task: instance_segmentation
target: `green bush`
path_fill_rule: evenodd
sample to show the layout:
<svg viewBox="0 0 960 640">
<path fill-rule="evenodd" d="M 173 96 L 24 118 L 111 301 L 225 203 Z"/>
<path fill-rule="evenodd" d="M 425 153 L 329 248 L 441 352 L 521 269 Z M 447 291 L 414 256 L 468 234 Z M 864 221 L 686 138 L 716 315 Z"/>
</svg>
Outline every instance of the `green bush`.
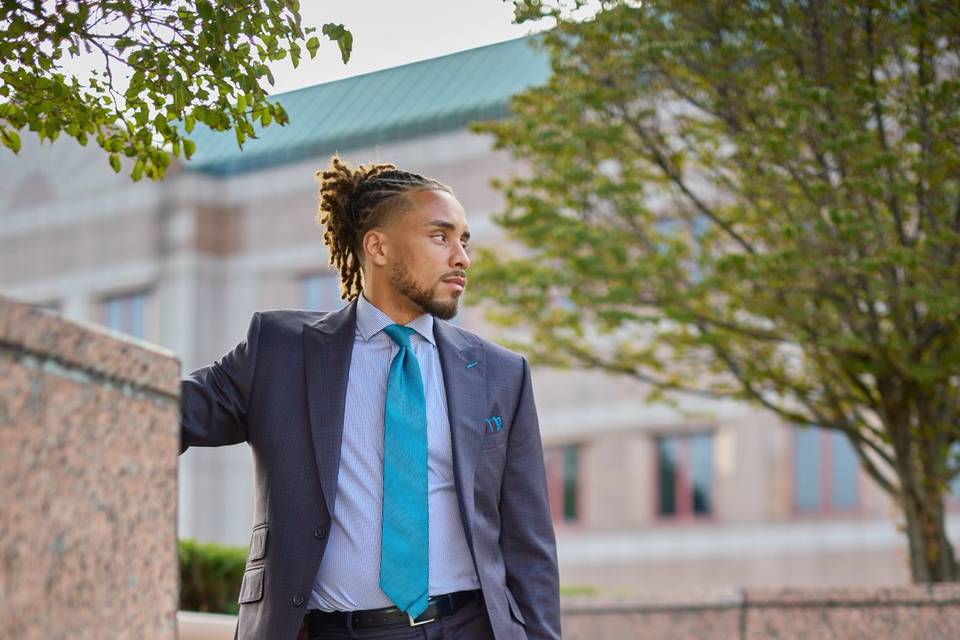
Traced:
<svg viewBox="0 0 960 640">
<path fill-rule="evenodd" d="M 180 585 L 180 609 L 184 610 L 228 614 L 236 615 L 239 611 L 237 601 L 246 561 L 247 549 L 243 547 L 226 546 L 212 543 L 199 543 L 193 540 L 183 539 L 179 541 Z"/>
</svg>

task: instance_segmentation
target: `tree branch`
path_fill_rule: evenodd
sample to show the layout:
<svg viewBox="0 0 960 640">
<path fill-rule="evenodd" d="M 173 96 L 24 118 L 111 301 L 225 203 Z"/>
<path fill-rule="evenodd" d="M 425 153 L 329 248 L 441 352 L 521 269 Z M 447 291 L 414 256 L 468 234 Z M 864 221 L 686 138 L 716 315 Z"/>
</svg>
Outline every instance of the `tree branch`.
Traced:
<svg viewBox="0 0 960 640">
<path fill-rule="evenodd" d="M 644 145 L 654 160 L 657 166 L 663 171 L 665 175 L 691 202 L 698 211 L 718 225 L 739 245 L 750 254 L 756 253 L 753 247 L 728 224 L 717 216 L 688 186 L 660 149 L 651 139 L 649 135 L 640 124 L 627 114 L 625 109 L 619 109 L 620 113 L 616 113 L 618 107 L 612 106 L 613 115 L 618 117 L 631 128 Z"/>
</svg>

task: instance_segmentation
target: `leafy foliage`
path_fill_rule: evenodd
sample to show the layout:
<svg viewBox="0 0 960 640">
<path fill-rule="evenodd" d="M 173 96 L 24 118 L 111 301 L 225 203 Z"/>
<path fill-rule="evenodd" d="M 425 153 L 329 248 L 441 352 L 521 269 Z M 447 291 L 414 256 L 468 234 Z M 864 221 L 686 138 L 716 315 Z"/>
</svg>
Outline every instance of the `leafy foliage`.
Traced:
<svg viewBox="0 0 960 640">
<path fill-rule="evenodd" d="M 313 59 L 320 43 L 312 28 L 302 25 L 297 0 L 63 0 L 1 0 L 0 5 L 0 141 L 16 153 L 20 147 L 20 131 L 26 127 L 42 140 L 54 140 L 63 133 L 85 145 L 91 137 L 107 152 L 110 165 L 119 173 L 123 156 L 132 159 L 131 178 L 161 178 L 173 155 L 189 158 L 195 150 L 195 143 L 187 137 L 198 121 L 217 131 L 233 130 L 239 146 L 255 134 L 254 122 L 286 124 L 288 117 L 280 104 L 268 102 L 264 83 L 274 84 L 268 63 L 289 57 L 295 68 L 305 52 Z M 84 52 L 102 55 L 103 66 L 84 82 L 64 69 L 64 63 Z M 321 33 L 338 43 L 344 64 L 350 57 L 353 36 L 343 25 L 325 24 Z M 129 72 L 129 80 L 124 84 L 119 72 Z"/>
<path fill-rule="evenodd" d="M 553 16 L 558 25 L 543 37 L 554 68 L 549 84 L 514 97 L 511 119 L 476 126 L 530 167 L 529 174 L 500 185 L 509 203 L 497 221 L 528 250 L 525 255 L 485 252 L 474 264 L 474 295 L 501 303 L 492 318 L 506 325 L 529 327 L 531 338 L 520 345 L 542 363 L 591 367 L 632 377 L 646 385 L 652 399 L 668 399 L 676 391 L 751 401 L 793 422 L 840 430 L 854 443 L 864 469 L 903 506 L 916 581 L 957 579 L 957 565 L 943 527 L 943 491 L 960 472 L 960 460 L 950 455 L 960 443 L 960 11 L 952 2 L 706 1 L 610 2 L 589 22 L 566 20 L 556 4 L 517 0 L 519 19 Z"/>
<path fill-rule="evenodd" d="M 237 615 L 239 608 L 237 601 L 246 561 L 246 548 L 227 546 L 210 543 L 199 543 L 193 540 L 184 539 L 179 541 L 180 583 L 180 609 L 184 610 Z"/>
</svg>

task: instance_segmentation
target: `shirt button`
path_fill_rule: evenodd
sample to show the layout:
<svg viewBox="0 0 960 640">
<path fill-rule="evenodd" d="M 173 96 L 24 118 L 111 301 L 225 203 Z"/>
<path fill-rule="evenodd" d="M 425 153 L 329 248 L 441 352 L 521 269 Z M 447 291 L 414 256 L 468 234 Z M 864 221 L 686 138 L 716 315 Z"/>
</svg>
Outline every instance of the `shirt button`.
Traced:
<svg viewBox="0 0 960 640">
<path fill-rule="evenodd" d="M 297 593 L 292 597 L 292 602 L 295 607 L 299 607 L 303 605 L 304 601 L 303 594 Z"/>
<path fill-rule="evenodd" d="M 314 537 L 319 540 L 326 537 L 327 532 L 326 527 L 320 526 L 315 529 L 313 533 Z"/>
</svg>

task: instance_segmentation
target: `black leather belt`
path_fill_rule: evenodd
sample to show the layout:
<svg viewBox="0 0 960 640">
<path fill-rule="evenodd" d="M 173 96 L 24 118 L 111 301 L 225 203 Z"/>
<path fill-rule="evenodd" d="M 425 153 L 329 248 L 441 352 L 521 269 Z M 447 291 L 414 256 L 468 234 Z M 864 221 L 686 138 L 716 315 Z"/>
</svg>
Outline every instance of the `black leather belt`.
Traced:
<svg viewBox="0 0 960 640">
<path fill-rule="evenodd" d="M 481 590 L 455 592 L 429 597 L 427 609 L 415 619 L 396 607 L 346 612 L 337 611 L 327 612 L 313 609 L 308 612 L 307 619 L 311 636 L 331 627 L 350 628 L 358 628 L 405 624 L 412 626 L 426 624 L 444 616 L 450 615 L 465 605 L 481 597 Z"/>
</svg>

